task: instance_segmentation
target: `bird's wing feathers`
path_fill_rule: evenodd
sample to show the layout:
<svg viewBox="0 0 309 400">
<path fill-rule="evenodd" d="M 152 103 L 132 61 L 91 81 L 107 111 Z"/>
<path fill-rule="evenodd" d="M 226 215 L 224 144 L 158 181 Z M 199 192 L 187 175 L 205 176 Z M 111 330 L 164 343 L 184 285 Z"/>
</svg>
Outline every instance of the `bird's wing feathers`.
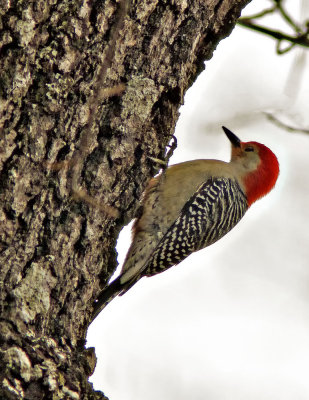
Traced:
<svg viewBox="0 0 309 400">
<path fill-rule="evenodd" d="M 210 178 L 205 183 L 201 184 L 197 191 L 188 201 L 182 209 L 178 217 L 168 230 L 157 246 L 151 257 L 147 262 L 144 269 L 138 276 L 150 276 L 159 273 L 180 262 L 193 252 L 201 249 L 215 242 L 231 230 L 243 216 L 248 208 L 246 197 L 236 181 L 228 178 Z"/>
<path fill-rule="evenodd" d="M 122 295 L 129 289 L 143 276 L 151 276 L 161 272 L 179 263 L 192 253 L 213 243 L 230 231 L 244 215 L 248 207 L 247 200 L 245 195 L 236 181 L 228 178 L 210 178 L 199 186 L 198 190 L 194 193 L 181 210 L 178 217 L 159 242 L 155 248 L 151 256 L 144 262 L 143 267 L 139 267 L 136 271 L 134 265 L 117 278 L 116 281 L 111 284 L 111 288 L 107 287 L 106 291 L 96 306 L 96 316 L 102 307 L 103 302 L 105 304 L 118 294 Z M 131 278 L 122 282 L 121 278 L 131 272 L 132 267 L 132 273 Z"/>
</svg>

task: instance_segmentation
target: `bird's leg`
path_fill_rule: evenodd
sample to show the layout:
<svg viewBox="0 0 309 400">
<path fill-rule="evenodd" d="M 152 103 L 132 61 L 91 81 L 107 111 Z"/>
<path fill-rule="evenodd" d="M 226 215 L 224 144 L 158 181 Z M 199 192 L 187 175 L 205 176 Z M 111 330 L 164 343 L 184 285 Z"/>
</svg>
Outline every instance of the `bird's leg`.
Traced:
<svg viewBox="0 0 309 400">
<path fill-rule="evenodd" d="M 172 135 L 172 140 L 174 141 L 170 144 L 168 144 L 169 149 L 165 156 L 165 158 L 164 160 L 157 158 L 149 156 L 147 157 L 151 160 L 162 167 L 163 170 L 165 170 L 168 166 L 169 161 L 174 151 L 177 147 L 177 139 L 175 135 Z"/>
</svg>

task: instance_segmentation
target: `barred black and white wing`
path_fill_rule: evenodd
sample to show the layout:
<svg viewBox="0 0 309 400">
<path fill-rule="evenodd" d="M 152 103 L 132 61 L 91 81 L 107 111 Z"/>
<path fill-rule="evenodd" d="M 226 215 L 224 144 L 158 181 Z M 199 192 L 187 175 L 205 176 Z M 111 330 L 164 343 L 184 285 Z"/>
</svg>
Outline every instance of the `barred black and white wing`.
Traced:
<svg viewBox="0 0 309 400">
<path fill-rule="evenodd" d="M 228 178 L 211 178 L 202 184 L 182 209 L 177 219 L 168 230 L 157 246 L 154 252 L 148 261 L 144 269 L 139 276 L 151 276 L 161 272 L 179 263 L 192 253 L 210 245 L 218 240 L 226 234 L 238 223 L 245 213 L 248 207 L 246 196 L 236 181 Z"/>
</svg>

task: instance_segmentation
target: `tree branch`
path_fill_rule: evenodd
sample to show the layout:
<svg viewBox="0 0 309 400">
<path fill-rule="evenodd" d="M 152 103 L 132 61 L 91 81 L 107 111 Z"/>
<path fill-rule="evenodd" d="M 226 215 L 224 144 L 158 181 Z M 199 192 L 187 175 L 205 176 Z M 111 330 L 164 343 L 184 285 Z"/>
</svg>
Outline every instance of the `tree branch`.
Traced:
<svg viewBox="0 0 309 400">
<path fill-rule="evenodd" d="M 309 47 L 309 28 L 308 23 L 305 23 L 305 30 L 302 30 L 299 24 L 296 23 L 284 8 L 281 0 L 274 0 L 274 6 L 270 8 L 263 10 L 256 14 L 249 16 L 243 17 L 238 20 L 239 25 L 271 37 L 277 40 L 277 46 L 276 50 L 278 54 L 283 54 L 287 52 L 292 49 L 296 45 L 304 47 Z M 255 23 L 255 20 L 259 19 L 267 15 L 276 13 L 277 11 L 282 19 L 284 21 L 295 31 L 295 35 L 284 33 L 280 31 L 266 27 L 260 25 Z M 282 42 L 288 42 L 291 44 L 284 49 L 280 48 Z"/>
<path fill-rule="evenodd" d="M 280 31 L 275 30 L 255 24 L 254 24 L 250 18 L 241 18 L 237 21 L 239 25 L 264 34 L 269 36 L 279 41 L 279 42 L 286 41 L 292 43 L 293 45 L 297 45 L 305 47 L 309 47 L 309 42 L 308 33 L 307 31 L 301 35 L 297 37 L 292 36 L 284 33 Z"/>
</svg>

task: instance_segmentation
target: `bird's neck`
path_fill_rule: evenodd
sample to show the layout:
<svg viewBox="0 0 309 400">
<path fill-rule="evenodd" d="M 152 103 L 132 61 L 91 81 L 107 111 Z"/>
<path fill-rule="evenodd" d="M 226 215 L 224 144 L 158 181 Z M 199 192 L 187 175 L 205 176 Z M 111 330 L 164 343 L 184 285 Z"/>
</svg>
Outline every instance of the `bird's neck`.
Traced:
<svg viewBox="0 0 309 400">
<path fill-rule="evenodd" d="M 272 190 L 275 185 L 278 176 L 279 170 L 276 165 L 270 165 L 261 162 L 257 168 L 253 171 L 246 174 L 243 178 L 243 183 L 246 191 L 247 201 L 249 206 L 257 200 L 264 196 Z"/>
</svg>

